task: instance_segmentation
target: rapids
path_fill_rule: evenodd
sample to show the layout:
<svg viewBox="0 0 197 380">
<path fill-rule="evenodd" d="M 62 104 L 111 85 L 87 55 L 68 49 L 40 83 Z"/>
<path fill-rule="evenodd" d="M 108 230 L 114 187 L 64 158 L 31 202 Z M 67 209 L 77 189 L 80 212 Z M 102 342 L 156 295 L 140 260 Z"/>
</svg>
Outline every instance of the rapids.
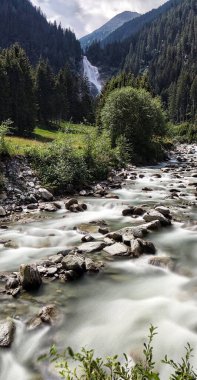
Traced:
<svg viewBox="0 0 197 380">
<path fill-rule="evenodd" d="M 169 256 L 177 259 L 178 270 L 174 272 L 149 265 L 147 256 L 136 260 L 112 260 L 100 254 L 105 262 L 105 269 L 95 276 L 87 276 L 74 283 L 62 284 L 57 281 L 43 286 L 38 293 L 24 294 L 17 300 L 1 295 L 0 310 L 1 319 L 12 316 L 16 322 L 16 335 L 11 350 L 0 350 L 0 380 L 55 380 L 55 375 L 45 365 L 37 363 L 37 357 L 44 352 L 48 352 L 50 346 L 54 341 L 61 348 L 72 346 L 76 351 L 83 347 L 94 348 L 98 355 L 126 353 L 135 357 L 141 354 L 142 346 L 151 323 L 158 327 L 158 335 L 155 339 L 155 360 L 159 362 L 166 353 L 177 361 L 183 355 L 185 343 L 190 342 L 194 349 L 194 355 L 197 359 L 197 236 L 195 228 L 197 218 L 194 194 L 188 184 L 192 180 L 189 172 L 185 171 L 182 182 L 187 188 L 187 195 L 180 199 L 166 199 L 170 188 L 178 188 L 181 179 L 174 178 L 170 172 L 162 172 L 162 178 L 157 178 L 152 175 L 159 174 L 164 164 L 153 167 L 139 168 L 139 173 L 144 173 L 144 178 L 139 178 L 135 181 L 127 180 L 121 189 L 115 191 L 119 199 L 106 199 L 86 198 L 85 201 L 88 205 L 88 210 L 81 214 L 71 214 L 64 208 L 43 220 L 27 224 L 13 224 L 6 230 L 0 230 L 0 240 L 10 240 L 14 246 L 6 248 L 0 244 L 0 272 L 17 270 L 21 263 L 34 262 L 43 257 L 50 256 L 64 249 L 79 245 L 82 235 L 73 227 L 96 220 L 105 220 L 112 231 L 123 227 L 140 223 L 142 218 L 133 219 L 121 216 L 126 204 L 141 205 L 154 205 L 159 202 L 167 205 L 173 212 L 174 219 L 173 226 L 151 234 L 148 239 L 155 243 L 158 256 Z M 24 322 L 46 304 L 55 304 L 60 311 L 61 317 L 57 325 L 51 328 L 47 327 L 27 332 Z M 168 380 L 168 368 L 162 374 L 162 380 Z M 141 190 L 146 186 L 151 187 L 153 191 L 147 193 Z M 93 234 L 97 239 L 102 237 L 98 234 Z M 189 205 L 184 208 L 184 201 Z M 189 158 L 194 155 L 187 154 Z"/>
</svg>

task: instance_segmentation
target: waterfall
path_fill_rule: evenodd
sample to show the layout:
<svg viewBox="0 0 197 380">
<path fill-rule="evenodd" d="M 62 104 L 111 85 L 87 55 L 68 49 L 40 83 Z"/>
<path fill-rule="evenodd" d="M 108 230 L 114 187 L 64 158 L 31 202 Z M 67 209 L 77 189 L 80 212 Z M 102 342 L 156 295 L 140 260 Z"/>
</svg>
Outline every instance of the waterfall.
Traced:
<svg viewBox="0 0 197 380">
<path fill-rule="evenodd" d="M 84 76 L 87 77 L 90 83 L 91 84 L 92 84 L 94 88 L 96 88 L 98 93 L 100 93 L 102 89 L 102 85 L 100 79 L 99 71 L 98 68 L 92 65 L 91 64 L 85 55 L 83 58 L 83 60 Z"/>
</svg>

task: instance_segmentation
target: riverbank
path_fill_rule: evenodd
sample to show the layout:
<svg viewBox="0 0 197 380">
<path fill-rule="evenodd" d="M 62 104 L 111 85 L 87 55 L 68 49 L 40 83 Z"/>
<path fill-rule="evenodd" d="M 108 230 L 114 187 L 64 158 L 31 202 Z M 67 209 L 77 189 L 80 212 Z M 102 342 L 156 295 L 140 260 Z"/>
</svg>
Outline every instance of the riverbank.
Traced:
<svg viewBox="0 0 197 380">
<path fill-rule="evenodd" d="M 54 339 L 60 345 L 71 345 L 78 349 L 83 345 L 96 349 L 99 354 L 111 354 L 116 345 L 115 352 L 136 352 L 145 332 L 151 322 L 163 328 L 161 347 L 163 334 L 168 332 L 168 326 L 176 325 L 175 329 L 184 347 L 183 330 L 191 344 L 197 342 L 194 330 L 192 317 L 185 321 L 184 314 L 195 310 L 193 285 L 196 271 L 193 261 L 196 242 L 196 146 L 182 146 L 175 151 L 170 162 L 150 168 L 138 168 L 132 167 L 130 171 L 119 173 L 116 186 L 109 189 L 109 183 L 103 182 L 90 194 L 83 192 L 69 207 L 74 205 L 74 209 L 68 210 L 68 200 L 60 200 L 58 209 L 53 211 L 29 210 L 27 215 L 33 223 L 10 224 L 6 230 L 0 229 L 0 263 L 2 271 L 2 287 L 6 285 L 5 271 L 14 279 L 18 279 L 18 270 L 21 264 L 29 265 L 36 262 L 43 284 L 36 293 L 22 289 L 17 299 L 6 293 L 1 294 L 2 301 L 1 312 L 2 317 L 14 317 L 16 328 L 16 334 L 10 353 L 13 363 L 10 369 L 7 365 L 2 353 L 4 379 L 13 379 L 16 368 L 20 368 L 20 380 L 32 379 L 33 373 L 42 372 L 42 379 L 52 378 L 45 373 L 45 368 L 35 369 L 34 365 L 29 368 L 27 362 L 47 348 Z M 39 340 L 38 336 L 45 336 L 35 352 L 33 343 L 31 356 L 25 354 L 20 342 Z M 68 268 L 75 257 L 75 265 L 81 265 L 80 278 L 65 278 L 65 273 L 58 273 L 73 270 Z M 49 317 L 46 325 L 46 309 L 44 318 L 42 308 L 54 304 L 58 315 L 56 322 L 51 321 Z M 31 334 L 27 327 L 30 320 L 35 320 L 34 315 L 41 329 L 34 329 Z M 75 210 L 76 205 L 86 204 L 88 208 L 83 211 Z M 96 271 L 87 271 L 87 264 L 94 262 Z M 104 335 L 109 336 L 109 341 L 102 350 Z M 19 358 L 16 353 L 20 346 L 24 356 Z M 173 337 L 169 337 L 169 344 L 173 345 Z M 115 343 L 117 336 L 121 338 L 119 344 Z M 158 351 L 157 356 L 162 352 L 162 346 Z M 162 313 L 168 322 L 164 323 Z M 174 312 L 177 307 L 179 311 L 178 315 Z M 38 222 L 38 214 L 42 218 Z M 112 194 L 108 198 L 109 190 Z"/>
</svg>

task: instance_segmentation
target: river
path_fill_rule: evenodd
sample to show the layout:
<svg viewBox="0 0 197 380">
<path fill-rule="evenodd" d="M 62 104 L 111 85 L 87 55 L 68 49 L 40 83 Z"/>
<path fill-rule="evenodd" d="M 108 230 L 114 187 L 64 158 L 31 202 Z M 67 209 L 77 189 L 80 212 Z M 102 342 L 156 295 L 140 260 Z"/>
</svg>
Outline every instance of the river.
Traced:
<svg viewBox="0 0 197 380">
<path fill-rule="evenodd" d="M 151 167 L 137 168 L 138 175 L 136 181 L 127 179 L 122 187 L 114 192 L 120 199 L 106 199 L 88 198 L 82 199 L 88 204 L 88 210 L 80 214 L 70 214 L 64 207 L 53 215 L 48 215 L 46 219 L 26 224 L 19 224 L 10 225 L 8 230 L 0 230 L 0 240 L 11 240 L 15 245 L 15 249 L 0 245 L 0 271 L 16 271 L 21 263 L 34 262 L 39 259 L 80 244 L 82 235 L 73 227 L 96 220 L 105 220 L 112 231 L 124 227 L 142 223 L 142 218 L 123 217 L 122 212 L 126 204 L 152 206 L 156 204 L 168 205 L 173 214 L 173 225 L 151 234 L 148 239 L 155 243 L 158 256 L 169 256 L 175 258 L 177 263 L 175 271 L 149 265 L 149 255 L 135 260 L 127 259 L 112 259 L 103 254 L 92 254 L 105 262 L 105 267 L 98 275 L 86 275 L 75 283 L 61 284 L 59 280 L 43 286 L 37 294 L 23 294 L 18 300 L 1 296 L 0 310 L 1 318 L 12 317 L 16 320 L 16 334 L 11 350 L 0 350 L 0 380 L 51 380 L 56 378 L 44 364 L 38 365 L 36 358 L 43 352 L 47 352 L 53 341 L 61 348 L 72 346 L 76 351 L 83 347 L 95 349 L 97 355 L 124 353 L 135 356 L 139 354 L 151 323 L 158 328 L 158 335 L 155 339 L 155 360 L 159 363 L 166 353 L 177 361 L 184 352 L 184 347 L 188 341 L 194 348 L 194 355 L 197 359 L 197 238 L 196 227 L 197 221 L 195 187 L 197 180 L 193 175 L 196 169 L 197 149 L 188 147 L 183 152 L 184 156 L 195 164 L 192 170 L 187 170 L 187 163 L 178 163 L 174 156 L 170 163 L 175 165 L 175 169 L 165 170 L 167 163 Z M 28 332 L 24 322 L 46 304 L 55 304 L 60 311 L 61 318 L 53 328 L 46 327 Z M 180 189 L 182 195 L 177 198 L 171 198 L 168 191 L 173 188 Z M 168 368 L 161 373 L 162 380 L 168 380 Z M 153 190 L 147 193 L 141 190 L 147 186 Z M 101 238 L 100 234 L 94 233 L 95 239 Z M 162 178 L 157 178 L 158 173 Z"/>
</svg>

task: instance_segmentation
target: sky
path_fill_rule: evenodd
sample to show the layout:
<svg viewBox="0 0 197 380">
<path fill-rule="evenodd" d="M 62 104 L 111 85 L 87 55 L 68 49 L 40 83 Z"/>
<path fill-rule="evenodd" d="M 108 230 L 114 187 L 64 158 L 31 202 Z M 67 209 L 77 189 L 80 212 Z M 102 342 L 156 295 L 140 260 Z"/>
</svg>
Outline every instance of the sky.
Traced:
<svg viewBox="0 0 197 380">
<path fill-rule="evenodd" d="M 95 30 L 117 14 L 124 11 L 134 11 L 140 13 L 144 13 L 165 3 L 168 0 L 31 0 L 34 5 L 39 6 L 49 21 L 56 21 L 61 24 L 65 28 L 69 28 L 75 32 L 77 37 L 79 38 Z"/>
</svg>

